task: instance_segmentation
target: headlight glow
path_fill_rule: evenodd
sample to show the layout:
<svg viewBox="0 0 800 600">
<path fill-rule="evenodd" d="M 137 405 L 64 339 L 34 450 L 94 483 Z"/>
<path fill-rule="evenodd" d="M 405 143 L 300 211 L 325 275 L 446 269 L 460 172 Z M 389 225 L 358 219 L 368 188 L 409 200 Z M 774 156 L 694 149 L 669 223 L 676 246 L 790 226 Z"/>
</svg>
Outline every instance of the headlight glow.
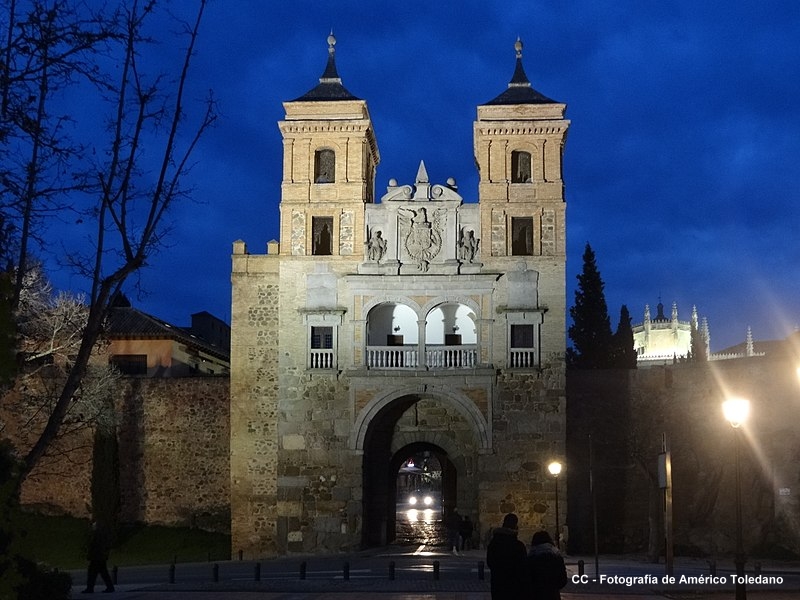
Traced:
<svg viewBox="0 0 800 600">
<path fill-rule="evenodd" d="M 411 496 L 409 499 L 409 504 L 414 505 L 416 505 L 417 501 L 417 499 L 415 496 Z"/>
<path fill-rule="evenodd" d="M 430 496 L 425 496 L 424 500 L 424 504 L 427 506 L 431 506 L 433 502 L 433 498 Z"/>
</svg>

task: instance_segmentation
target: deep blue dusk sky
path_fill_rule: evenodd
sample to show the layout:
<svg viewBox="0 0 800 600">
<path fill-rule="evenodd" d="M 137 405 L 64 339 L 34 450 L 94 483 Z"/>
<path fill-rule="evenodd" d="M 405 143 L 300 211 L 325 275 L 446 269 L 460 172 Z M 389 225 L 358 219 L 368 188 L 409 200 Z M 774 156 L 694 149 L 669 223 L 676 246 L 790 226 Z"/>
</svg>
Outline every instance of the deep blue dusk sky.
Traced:
<svg viewBox="0 0 800 600">
<path fill-rule="evenodd" d="M 620 306 L 626 303 L 635 322 L 641 322 L 645 304 L 678 302 L 680 317 L 688 320 L 693 303 L 710 324 L 712 351 L 743 341 L 749 324 L 756 340 L 782 338 L 800 324 L 800 7 L 798 0 L 642 2 L 638 0 L 545 2 L 537 0 L 406 2 L 213 0 L 208 9 L 194 65 L 193 84 L 198 90 L 214 89 L 223 117 L 202 141 L 192 178 L 197 202 L 175 209 L 169 247 L 153 258 L 140 278 L 149 296 L 131 299 L 136 307 L 178 325 L 188 325 L 190 313 L 205 310 L 230 321 L 230 245 L 242 238 L 252 253 L 264 253 L 267 241 L 278 237 L 282 149 L 277 123 L 283 116 L 282 102 L 296 98 L 315 86 L 327 59 L 326 35 L 335 30 L 337 67 L 347 90 L 368 102 L 382 159 L 377 176 L 377 196 L 383 195 L 389 177 L 410 184 L 422 159 L 434 183 L 454 176 L 465 199 L 476 201 L 477 179 L 472 152 L 472 128 L 478 106 L 504 91 L 514 69 L 514 43 L 518 35 L 524 43 L 523 64 L 535 90 L 566 104 L 571 126 L 565 151 L 568 257 L 568 306 L 574 303 L 574 286 L 585 243 L 593 245 L 604 281 L 612 326 L 616 328 Z"/>
</svg>

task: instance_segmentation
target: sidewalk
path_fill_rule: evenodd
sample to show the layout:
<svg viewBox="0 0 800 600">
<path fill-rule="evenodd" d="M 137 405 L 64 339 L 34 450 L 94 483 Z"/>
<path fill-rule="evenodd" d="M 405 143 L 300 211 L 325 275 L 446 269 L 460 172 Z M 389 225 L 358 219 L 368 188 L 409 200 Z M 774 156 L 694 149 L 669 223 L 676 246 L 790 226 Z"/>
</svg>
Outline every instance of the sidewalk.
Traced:
<svg viewBox="0 0 800 600">
<path fill-rule="evenodd" d="M 250 571 L 245 576 L 231 574 L 230 570 L 216 582 L 207 577 L 190 579 L 179 578 L 175 583 L 167 583 L 165 577 L 138 583 L 121 579 L 116 592 L 103 597 L 122 597 L 133 600 L 292 600 L 300 598 L 314 600 L 376 600 L 376 594 L 383 600 L 490 600 L 490 571 L 486 568 L 484 580 L 478 577 L 477 565 L 486 558 L 484 550 L 472 550 L 455 557 L 444 554 L 431 557 L 442 563 L 442 579 L 434 579 L 430 573 L 421 569 L 413 573 L 404 572 L 395 579 L 386 578 L 380 562 L 371 569 L 356 569 L 359 561 L 397 559 L 398 555 L 364 552 L 344 558 L 353 562 L 353 577 L 345 581 L 339 571 L 321 571 L 305 580 L 287 571 L 279 578 L 254 580 Z M 603 556 L 599 558 L 600 577 L 595 577 L 595 557 L 566 557 L 570 581 L 562 592 L 563 600 L 666 600 L 726 600 L 734 596 L 734 586 L 731 580 L 733 565 L 721 560 L 718 565 L 699 559 L 677 559 L 674 566 L 675 584 L 666 586 L 661 582 L 666 567 L 629 556 Z M 775 580 L 769 585 L 747 585 L 748 600 L 795 600 L 800 598 L 800 563 L 765 563 L 748 565 L 747 574 L 753 576 L 758 572 Z M 90 597 L 82 594 L 81 577 L 76 577 L 72 598 Z M 445 568 L 473 564 L 471 571 L 458 572 Z M 237 565 L 252 566 L 246 562 L 232 561 L 223 565 L 224 570 Z M 680 583 L 680 577 L 694 578 L 694 583 Z M 207 574 L 208 564 L 202 564 L 202 572 Z M 102 583 L 95 590 L 103 591 Z M 713 573 L 717 579 L 708 581 Z"/>
</svg>

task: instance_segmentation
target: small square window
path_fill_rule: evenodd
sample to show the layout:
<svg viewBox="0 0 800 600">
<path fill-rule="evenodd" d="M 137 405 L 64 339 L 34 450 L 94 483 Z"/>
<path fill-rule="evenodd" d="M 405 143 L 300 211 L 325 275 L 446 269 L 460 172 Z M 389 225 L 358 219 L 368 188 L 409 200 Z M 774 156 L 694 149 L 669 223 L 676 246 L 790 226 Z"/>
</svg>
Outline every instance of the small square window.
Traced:
<svg viewBox="0 0 800 600">
<path fill-rule="evenodd" d="M 531 324 L 525 324 L 523 325 L 511 325 L 511 348 L 534 348 L 534 326 Z"/>
<path fill-rule="evenodd" d="M 311 326 L 311 349 L 333 349 L 333 327 L 327 327 Z"/>
</svg>

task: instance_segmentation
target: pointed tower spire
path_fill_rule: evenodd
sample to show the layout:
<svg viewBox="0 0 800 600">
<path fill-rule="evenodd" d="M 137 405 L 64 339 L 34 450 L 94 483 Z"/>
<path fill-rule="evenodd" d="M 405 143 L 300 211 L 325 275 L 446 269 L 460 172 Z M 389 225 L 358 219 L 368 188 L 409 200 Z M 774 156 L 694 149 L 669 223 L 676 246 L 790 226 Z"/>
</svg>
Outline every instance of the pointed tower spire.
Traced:
<svg viewBox="0 0 800 600">
<path fill-rule="evenodd" d="M 708 323 L 707 317 L 703 317 L 702 322 L 702 331 L 706 350 L 705 352 L 710 361 L 711 354 L 710 351 L 710 329 Z"/>
<path fill-rule="evenodd" d="M 522 54 L 523 44 L 519 36 L 514 45 L 516 57 L 515 69 L 507 90 L 492 100 L 486 103 L 487 105 L 530 104 L 556 104 L 557 102 L 545 96 L 534 89 L 531 84 L 524 70 L 522 62 Z"/>
<path fill-rule="evenodd" d="M 353 95 L 342 85 L 342 81 L 338 73 L 335 61 L 335 51 L 336 39 L 332 30 L 327 38 L 328 48 L 328 57 L 325 69 L 322 75 L 319 79 L 319 84 L 314 88 L 302 96 L 294 101 L 323 101 L 356 100 L 360 99 Z"/>
<path fill-rule="evenodd" d="M 751 327 L 749 326 L 747 327 L 746 342 L 746 356 L 751 357 L 755 355 L 754 348 L 754 344 Z"/>
</svg>

